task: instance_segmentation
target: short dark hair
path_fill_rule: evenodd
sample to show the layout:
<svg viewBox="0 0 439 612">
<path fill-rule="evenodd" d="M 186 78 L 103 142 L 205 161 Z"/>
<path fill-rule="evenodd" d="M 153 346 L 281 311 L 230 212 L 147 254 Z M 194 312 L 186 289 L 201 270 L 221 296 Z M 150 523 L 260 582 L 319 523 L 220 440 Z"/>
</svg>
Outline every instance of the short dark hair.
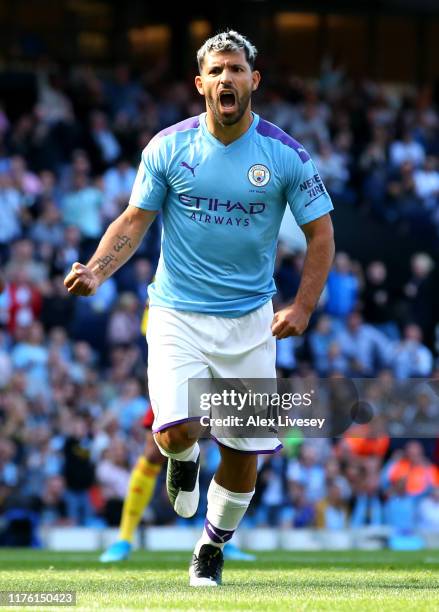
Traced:
<svg viewBox="0 0 439 612">
<path fill-rule="evenodd" d="M 199 69 L 201 73 L 205 55 L 211 52 L 234 52 L 244 50 L 247 61 L 252 69 L 253 69 L 256 58 L 258 52 L 255 46 L 244 36 L 233 30 L 229 30 L 217 34 L 211 38 L 207 39 L 197 53 L 197 60 Z"/>
</svg>

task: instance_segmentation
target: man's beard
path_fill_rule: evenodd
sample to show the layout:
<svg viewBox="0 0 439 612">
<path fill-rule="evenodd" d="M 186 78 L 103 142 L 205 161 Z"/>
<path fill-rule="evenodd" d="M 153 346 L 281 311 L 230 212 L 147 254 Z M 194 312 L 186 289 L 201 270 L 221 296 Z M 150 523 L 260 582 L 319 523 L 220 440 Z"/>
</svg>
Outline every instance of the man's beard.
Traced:
<svg viewBox="0 0 439 612">
<path fill-rule="evenodd" d="M 237 102 L 237 109 L 232 115 L 223 116 L 219 109 L 219 101 L 217 101 L 212 98 L 207 98 L 207 102 L 212 112 L 217 123 L 223 126 L 227 126 L 234 125 L 240 121 L 246 111 L 249 102 L 251 97 L 251 93 L 249 93 L 242 97 L 243 98 L 238 98 L 236 94 L 235 95 Z"/>
</svg>

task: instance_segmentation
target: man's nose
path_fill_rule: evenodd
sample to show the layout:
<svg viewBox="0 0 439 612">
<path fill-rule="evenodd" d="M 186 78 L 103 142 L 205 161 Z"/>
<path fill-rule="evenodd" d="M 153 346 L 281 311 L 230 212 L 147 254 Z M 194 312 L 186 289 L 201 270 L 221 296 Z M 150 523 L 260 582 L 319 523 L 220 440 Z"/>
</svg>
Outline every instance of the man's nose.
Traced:
<svg viewBox="0 0 439 612">
<path fill-rule="evenodd" d="M 232 73 L 228 68 L 224 68 L 221 75 L 221 83 L 231 83 L 232 81 Z"/>
</svg>

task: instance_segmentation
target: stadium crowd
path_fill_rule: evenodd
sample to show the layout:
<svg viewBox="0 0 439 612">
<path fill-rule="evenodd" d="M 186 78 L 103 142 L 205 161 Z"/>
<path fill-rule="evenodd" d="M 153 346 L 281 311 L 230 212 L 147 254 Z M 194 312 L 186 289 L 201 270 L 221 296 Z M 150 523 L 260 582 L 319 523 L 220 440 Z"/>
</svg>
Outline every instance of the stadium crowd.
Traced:
<svg viewBox="0 0 439 612">
<path fill-rule="evenodd" d="M 7 285 L 0 298 L 0 544 L 16 544 L 21 536 L 5 527 L 24 515 L 42 525 L 117 525 L 132 464 L 143 451 L 144 437 L 141 421 L 148 405 L 145 380 L 146 343 L 139 330 L 147 324 L 147 286 L 153 277 L 159 251 L 160 227 L 157 220 L 133 259 L 90 298 L 70 298 L 62 282 L 73 261 L 87 261 L 108 223 L 126 206 L 142 149 L 159 129 L 202 111 L 202 100 L 194 98 L 191 85 L 151 73 L 133 77 L 128 67 L 122 64 L 103 76 L 90 67 L 76 67 L 69 73 L 37 71 L 36 102 L 17 117 L 0 102 L 0 263 Z M 412 233 L 421 235 L 427 245 L 435 244 L 439 229 L 439 114 L 429 88 L 402 95 L 371 82 L 355 86 L 338 71 L 326 69 L 314 85 L 294 77 L 268 83 L 256 100 L 256 111 L 296 137 L 310 152 L 336 204 L 360 208 L 387 224 L 390 232 L 402 239 Z M 418 528 L 439 532 L 439 444 L 430 426 L 439 416 L 435 387 L 421 388 L 398 417 L 410 433 L 375 431 L 380 419 L 362 425 L 356 436 L 333 439 L 287 438 L 282 454 L 261 457 L 258 487 L 247 524 L 335 529 L 386 524 L 405 532 Z M 438 320 L 435 260 L 424 252 L 412 255 L 410 275 L 395 287 L 384 261 L 372 261 L 364 267 L 340 251 L 306 337 L 278 342 L 278 376 L 363 377 L 383 382 L 413 378 L 439 378 L 434 331 Z M 280 243 L 276 266 L 277 306 L 292 300 L 298 286 L 304 255 Z M 161 481 L 153 503 L 145 518 L 159 525 L 176 521 Z M 201 485 L 206 487 L 219 459 L 215 444 L 206 440 Z"/>
</svg>

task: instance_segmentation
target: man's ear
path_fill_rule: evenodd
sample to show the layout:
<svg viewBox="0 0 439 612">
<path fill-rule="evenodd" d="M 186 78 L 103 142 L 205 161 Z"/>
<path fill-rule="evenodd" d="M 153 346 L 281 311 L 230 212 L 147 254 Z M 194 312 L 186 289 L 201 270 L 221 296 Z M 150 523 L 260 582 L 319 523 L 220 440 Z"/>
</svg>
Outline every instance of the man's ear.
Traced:
<svg viewBox="0 0 439 612">
<path fill-rule="evenodd" d="M 204 95 L 204 92 L 202 78 L 199 74 L 195 78 L 195 84 L 197 91 L 198 89 L 199 94 Z"/>
<path fill-rule="evenodd" d="M 256 91 L 258 88 L 261 80 L 261 76 L 259 71 L 255 70 L 252 73 L 252 91 Z"/>
</svg>

